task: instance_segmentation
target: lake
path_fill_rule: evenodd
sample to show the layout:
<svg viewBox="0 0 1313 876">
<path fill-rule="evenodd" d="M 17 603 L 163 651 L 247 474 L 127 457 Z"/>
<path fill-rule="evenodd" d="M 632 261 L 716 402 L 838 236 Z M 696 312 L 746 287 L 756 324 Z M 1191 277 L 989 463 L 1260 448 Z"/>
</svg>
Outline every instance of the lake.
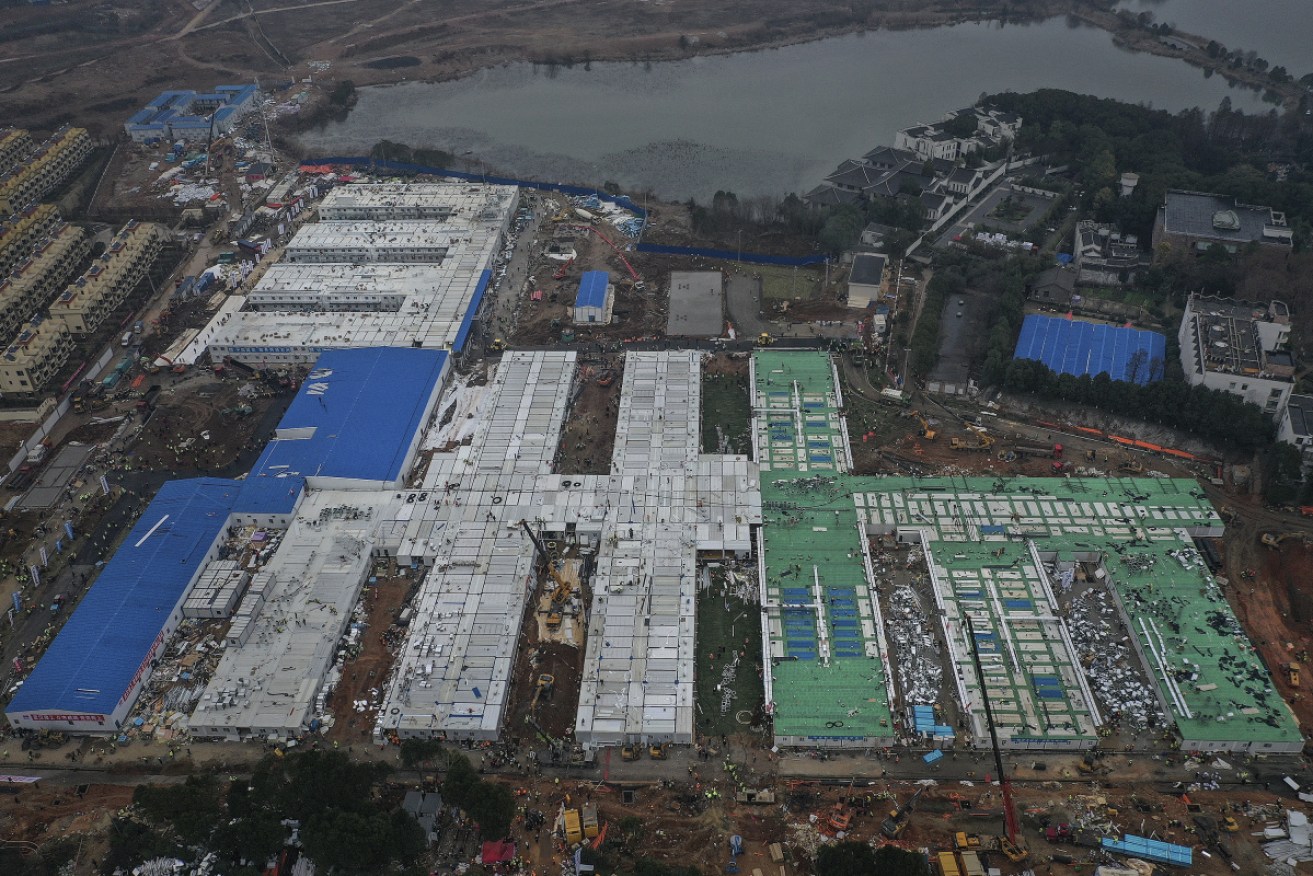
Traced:
<svg viewBox="0 0 1313 876">
<path fill-rule="evenodd" d="M 446 83 L 410 83 L 361 89 L 356 107 L 345 120 L 302 135 L 302 142 L 317 155 L 359 154 L 381 139 L 443 149 L 514 175 L 548 181 L 600 183 L 612 180 L 631 192 L 649 189 L 664 198 L 708 200 L 717 189 L 733 190 L 741 197 L 806 192 L 841 161 L 892 141 L 896 129 L 940 118 L 944 113 L 974 103 L 983 93 L 1052 87 L 1139 102 L 1173 111 L 1196 105 L 1212 110 L 1228 95 L 1236 109 L 1266 109 L 1258 94 L 1175 60 L 1118 49 L 1106 32 L 1061 18 L 1027 25 L 976 23 L 926 30 L 856 34 L 772 50 L 651 64 L 593 63 L 591 70 L 508 65 Z"/>
<path fill-rule="evenodd" d="M 1313 71 L 1313 7 L 1308 0 L 1124 0 L 1120 7 L 1136 12 L 1148 11 L 1153 13 L 1156 21 L 1170 24 L 1185 32 L 1209 37 L 1232 49 L 1254 50 L 1273 65 L 1284 65 L 1296 79 Z"/>
</svg>

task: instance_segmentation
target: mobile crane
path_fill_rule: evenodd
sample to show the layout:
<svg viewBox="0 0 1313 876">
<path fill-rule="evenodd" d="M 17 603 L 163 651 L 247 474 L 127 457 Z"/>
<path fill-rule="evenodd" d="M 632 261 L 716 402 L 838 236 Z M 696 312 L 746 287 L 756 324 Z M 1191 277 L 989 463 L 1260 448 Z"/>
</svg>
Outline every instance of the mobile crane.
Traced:
<svg viewBox="0 0 1313 876">
<path fill-rule="evenodd" d="M 1005 836 L 999 838 L 1001 851 L 1013 862 L 1022 862 L 1030 855 L 1020 837 L 1020 827 L 1013 801 L 1010 781 L 1005 771 L 979 653 L 978 644 L 974 631 L 974 623 L 968 614 L 967 621 L 967 632 L 972 644 L 972 654 L 991 740 L 993 755 L 1002 793 L 1005 827 Z"/>
</svg>

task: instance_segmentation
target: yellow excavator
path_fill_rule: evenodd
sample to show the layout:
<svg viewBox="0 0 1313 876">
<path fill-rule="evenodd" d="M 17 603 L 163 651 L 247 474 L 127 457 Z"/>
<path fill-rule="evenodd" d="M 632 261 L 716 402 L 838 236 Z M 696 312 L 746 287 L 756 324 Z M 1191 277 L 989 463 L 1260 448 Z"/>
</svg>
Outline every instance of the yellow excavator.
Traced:
<svg viewBox="0 0 1313 876">
<path fill-rule="evenodd" d="M 537 680 L 534 695 L 530 705 L 530 714 L 535 713 L 543 700 L 550 697 L 554 689 L 555 680 L 553 675 L 547 674 L 540 674 Z"/>
<path fill-rule="evenodd" d="M 951 449 L 965 451 L 978 451 L 987 452 L 994 446 L 996 439 L 991 436 L 983 429 L 977 426 L 967 424 L 965 428 L 976 437 L 975 442 L 955 437 L 950 439 Z"/>
<path fill-rule="evenodd" d="M 931 426 L 927 419 L 918 410 L 912 410 L 908 416 L 916 420 L 920 428 L 920 437 L 930 441 L 935 440 L 937 433 Z"/>
<path fill-rule="evenodd" d="M 550 596 L 550 604 L 546 620 L 546 625 L 549 630 L 559 629 L 563 620 L 563 609 L 566 602 L 574 590 L 574 583 L 564 577 L 559 567 L 561 561 L 553 561 L 548 568 L 549 574 L 557 586 Z"/>
</svg>

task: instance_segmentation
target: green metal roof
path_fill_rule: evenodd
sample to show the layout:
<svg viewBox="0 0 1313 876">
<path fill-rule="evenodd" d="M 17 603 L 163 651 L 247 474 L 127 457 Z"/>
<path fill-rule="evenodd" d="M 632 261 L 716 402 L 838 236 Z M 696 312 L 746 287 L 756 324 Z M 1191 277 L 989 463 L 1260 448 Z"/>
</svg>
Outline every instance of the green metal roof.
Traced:
<svg viewBox="0 0 1313 876">
<path fill-rule="evenodd" d="M 763 350 L 754 354 L 754 430 L 761 475 L 767 632 L 774 664 L 770 679 L 777 737 L 879 737 L 893 734 L 878 604 L 867 586 L 864 525 L 923 530 L 935 567 L 946 575 L 945 588 L 970 602 L 970 589 L 979 581 L 1017 601 L 993 603 L 971 613 L 997 634 L 1004 623 L 1033 647 L 1024 677 L 1004 679 L 989 671 L 990 693 L 1020 703 L 1022 692 L 1048 689 L 1036 704 L 1043 714 L 1038 737 L 1090 739 L 1079 696 L 1069 687 L 1062 643 L 1036 630 L 1021 601 L 1042 601 L 1044 587 L 1029 548 L 1069 560 L 1103 556 L 1114 589 L 1131 620 L 1152 677 L 1186 741 L 1294 742 L 1303 739 L 1298 726 L 1192 545 L 1192 535 L 1220 535 L 1223 522 L 1194 480 L 1134 478 L 868 477 L 849 475 L 847 445 L 832 368 L 824 353 Z M 1060 679 L 1057 696 L 1052 692 L 1051 667 Z"/>
</svg>

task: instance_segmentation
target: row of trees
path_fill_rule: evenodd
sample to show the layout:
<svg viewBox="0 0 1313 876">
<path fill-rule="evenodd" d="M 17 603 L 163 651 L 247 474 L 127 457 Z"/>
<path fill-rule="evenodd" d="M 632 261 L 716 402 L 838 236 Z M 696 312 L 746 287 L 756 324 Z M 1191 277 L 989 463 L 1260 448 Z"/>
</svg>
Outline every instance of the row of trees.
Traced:
<svg viewBox="0 0 1313 876">
<path fill-rule="evenodd" d="M 303 851 L 324 869 L 346 874 L 375 873 L 412 862 L 426 849 L 424 834 L 414 819 L 400 809 L 384 804 L 378 787 L 391 771 L 386 764 L 351 761 L 343 753 L 311 751 L 280 758 L 267 758 L 257 766 L 250 781 L 221 782 L 212 774 L 195 774 L 179 785 L 142 785 L 134 793 L 134 803 L 141 817 L 121 815 L 111 824 L 110 851 L 102 865 L 102 873 L 129 868 L 152 856 L 175 855 L 188 860 L 207 850 L 216 854 L 225 874 L 252 876 L 263 872 L 265 862 L 283 848 L 289 833 L 285 820 L 299 821 Z"/>
<path fill-rule="evenodd" d="M 1014 359 L 1005 366 L 1001 386 L 1009 391 L 1036 395 L 1044 398 L 1087 405 L 1115 415 L 1142 420 L 1192 433 L 1221 447 L 1248 452 L 1268 446 L 1274 437 L 1274 426 L 1259 407 L 1229 393 L 1174 379 L 1167 379 L 1142 385 L 1112 380 L 1105 372 L 1091 377 L 1056 373 L 1039 361 Z"/>
</svg>

